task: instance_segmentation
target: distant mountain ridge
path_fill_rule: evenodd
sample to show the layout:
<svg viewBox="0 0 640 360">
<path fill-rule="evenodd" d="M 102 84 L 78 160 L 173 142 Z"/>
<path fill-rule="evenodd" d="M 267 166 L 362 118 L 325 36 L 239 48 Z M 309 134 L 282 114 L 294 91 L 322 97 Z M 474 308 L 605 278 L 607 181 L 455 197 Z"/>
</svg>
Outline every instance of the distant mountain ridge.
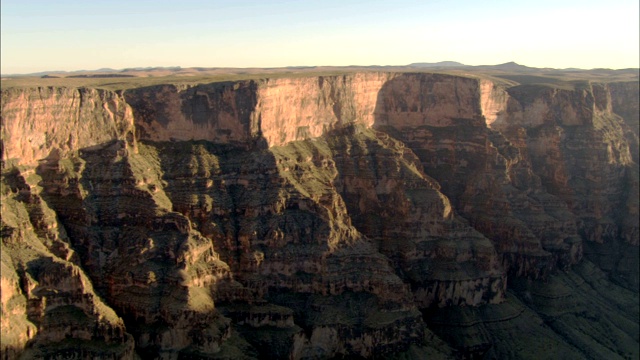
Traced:
<svg viewBox="0 0 640 360">
<path fill-rule="evenodd" d="M 573 67 L 564 69 L 552 68 L 547 67 L 543 68 L 532 67 L 520 64 L 513 61 L 495 65 L 469 65 L 454 61 L 442 61 L 438 62 L 421 62 L 411 63 L 407 65 L 360 65 L 338 66 L 295 66 L 267 67 L 263 68 L 255 67 L 236 68 L 232 67 L 188 67 L 184 68 L 180 66 L 154 67 L 134 67 L 121 69 L 103 68 L 92 70 L 83 70 L 65 71 L 61 70 L 43 71 L 28 73 L 22 73 L 2 74 L 3 77 L 37 76 L 52 75 L 76 75 L 96 73 L 108 73 L 161 72 L 185 72 L 191 70 L 202 72 L 213 70 L 219 71 L 225 69 L 230 71 L 242 69 L 255 71 L 266 70 L 280 70 L 284 71 L 291 70 L 328 69 L 352 69 L 356 68 L 365 69 L 377 69 L 381 68 L 402 70 L 403 69 L 472 69 L 485 70 L 514 71 L 518 72 L 529 71 L 549 70 L 556 71 L 614 71 L 618 72 L 623 71 L 637 71 L 639 68 L 615 69 L 598 68 L 596 69 L 582 69 Z"/>
<path fill-rule="evenodd" d="M 440 61 L 442 62 L 428 63 L 426 62 L 412 63 L 407 66 L 411 67 L 431 68 L 436 67 L 463 67 L 470 66 L 459 62 L 453 61 Z"/>
</svg>

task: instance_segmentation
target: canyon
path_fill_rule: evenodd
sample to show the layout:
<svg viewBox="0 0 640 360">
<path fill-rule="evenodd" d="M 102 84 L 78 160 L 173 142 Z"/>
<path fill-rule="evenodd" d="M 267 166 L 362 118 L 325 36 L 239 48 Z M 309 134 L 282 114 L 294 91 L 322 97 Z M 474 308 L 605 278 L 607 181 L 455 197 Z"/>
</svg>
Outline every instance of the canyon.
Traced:
<svg viewBox="0 0 640 360">
<path fill-rule="evenodd" d="M 195 83 L 173 82 L 113 89 L 100 86 L 46 86 L 2 86 L 1 325 L 3 359 L 32 358 L 63 359 L 184 359 L 497 358 L 634 359 L 640 357 L 638 155 L 639 86 L 637 78 L 626 81 L 574 80 L 549 84 L 521 77 L 474 73 L 361 71 L 341 74 L 297 74 Z"/>
</svg>

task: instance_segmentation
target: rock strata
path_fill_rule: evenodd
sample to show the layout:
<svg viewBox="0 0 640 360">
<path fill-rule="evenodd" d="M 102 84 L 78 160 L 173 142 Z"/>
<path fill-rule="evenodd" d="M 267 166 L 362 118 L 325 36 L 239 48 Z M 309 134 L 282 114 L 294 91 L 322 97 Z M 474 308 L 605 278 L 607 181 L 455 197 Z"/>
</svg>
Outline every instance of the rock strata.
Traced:
<svg viewBox="0 0 640 360">
<path fill-rule="evenodd" d="M 131 358 L 282 359 L 471 357 L 524 358 L 552 347 L 568 358 L 638 358 L 638 316 L 627 312 L 638 305 L 638 83 L 516 84 L 495 79 L 441 74 L 365 72 L 334 76 L 314 76 L 210 83 L 190 86 L 170 84 L 117 91 L 85 88 L 2 89 L 2 226 L 2 357 L 6 358 Z M 538 342 L 511 331 L 525 328 Z"/>
</svg>

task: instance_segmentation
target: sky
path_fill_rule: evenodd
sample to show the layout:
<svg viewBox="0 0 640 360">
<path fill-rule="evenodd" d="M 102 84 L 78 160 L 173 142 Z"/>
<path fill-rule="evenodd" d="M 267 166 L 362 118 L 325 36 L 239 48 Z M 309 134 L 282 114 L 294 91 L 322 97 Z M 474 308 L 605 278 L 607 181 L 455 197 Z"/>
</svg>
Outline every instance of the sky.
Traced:
<svg viewBox="0 0 640 360">
<path fill-rule="evenodd" d="M 274 67 L 297 66 L 398 65 L 420 62 L 456 61 L 469 65 L 491 65 L 513 61 L 527 66 L 562 68 L 636 68 L 640 66 L 639 0 L 488 0 L 482 1 L 460 0 L 297 0 L 208 0 L 167 1 L 163 0 L 56 0 L 1 0 L 1 50 L 0 73 L 7 74 L 62 70 L 66 71 L 158 66 L 205 67 Z"/>
</svg>

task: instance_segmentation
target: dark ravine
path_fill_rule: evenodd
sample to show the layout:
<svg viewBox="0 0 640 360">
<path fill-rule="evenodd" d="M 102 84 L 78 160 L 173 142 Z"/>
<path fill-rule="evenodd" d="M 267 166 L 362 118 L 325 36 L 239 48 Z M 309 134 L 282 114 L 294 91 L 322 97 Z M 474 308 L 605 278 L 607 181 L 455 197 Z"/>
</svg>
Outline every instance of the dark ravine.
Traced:
<svg viewBox="0 0 640 360">
<path fill-rule="evenodd" d="M 537 358 L 560 355 L 570 359 L 639 358 L 638 93 L 638 83 L 577 83 L 571 88 L 536 85 L 441 74 L 368 72 L 337 76 L 301 77 L 214 83 L 191 86 L 171 84 L 118 91 L 83 88 L 2 89 L 2 274 L 2 358 L 202 359 L 461 358 Z"/>
</svg>

